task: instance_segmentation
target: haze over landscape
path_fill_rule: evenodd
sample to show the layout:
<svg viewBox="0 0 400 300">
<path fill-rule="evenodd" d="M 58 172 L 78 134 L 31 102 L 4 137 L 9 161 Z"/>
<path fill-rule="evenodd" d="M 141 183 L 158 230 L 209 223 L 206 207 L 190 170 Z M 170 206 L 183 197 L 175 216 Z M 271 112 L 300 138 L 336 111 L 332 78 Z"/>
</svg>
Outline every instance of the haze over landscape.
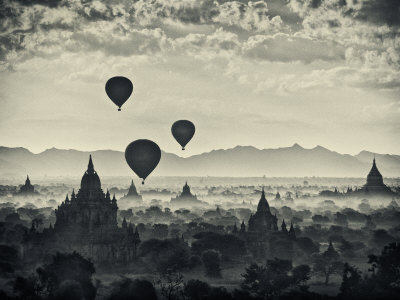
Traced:
<svg viewBox="0 0 400 300">
<path fill-rule="evenodd" d="M 249 146 L 238 146 L 232 149 L 217 150 L 184 158 L 171 153 L 163 152 L 160 164 L 154 172 L 154 176 L 212 176 L 245 177 L 249 176 L 286 177 L 318 176 L 329 177 L 365 177 L 370 168 L 372 159 L 376 157 L 380 170 L 388 177 L 400 177 L 400 155 L 379 154 L 363 151 L 356 155 L 340 154 L 320 146 L 310 149 L 306 149 L 297 144 L 290 147 L 262 150 Z M 15 177 L 21 178 L 27 174 L 41 178 L 45 176 L 55 177 L 70 176 L 81 176 L 83 166 L 87 161 L 89 154 L 92 154 L 98 172 L 107 176 L 131 176 L 132 172 L 126 164 L 123 152 L 110 150 L 101 150 L 88 152 L 73 150 L 65 150 L 53 148 L 40 153 L 35 154 L 24 148 L 14 148 L 0 147 L 0 168 L 2 176 Z"/>
<path fill-rule="evenodd" d="M 400 289 L 400 0 L 0 0 L 0 300 L 290 300 L 399 300 Z"/>
</svg>

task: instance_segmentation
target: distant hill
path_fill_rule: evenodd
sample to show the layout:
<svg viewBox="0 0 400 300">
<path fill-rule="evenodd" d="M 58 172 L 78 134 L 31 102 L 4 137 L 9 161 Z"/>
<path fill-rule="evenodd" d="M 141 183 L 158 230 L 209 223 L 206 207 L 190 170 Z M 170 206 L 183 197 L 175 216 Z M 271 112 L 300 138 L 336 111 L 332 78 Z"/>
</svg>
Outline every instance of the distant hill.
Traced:
<svg viewBox="0 0 400 300">
<path fill-rule="evenodd" d="M 370 169 L 374 153 L 363 151 L 354 156 L 335 152 L 320 146 L 310 149 L 306 149 L 295 143 L 292 147 L 261 150 L 251 146 L 240 146 L 230 149 L 213 151 L 185 158 L 170 153 L 162 152 L 161 161 L 153 175 L 166 176 L 236 176 L 245 177 L 249 176 L 288 177 L 318 176 L 323 177 L 365 177 Z M 133 173 L 126 164 L 123 152 L 111 150 L 100 150 L 89 152 L 74 150 L 65 150 L 52 148 L 40 153 L 35 154 L 24 148 L 16 148 L 0 147 L 0 176 L 11 176 L 20 177 L 28 174 L 32 177 L 41 177 L 46 176 L 50 177 L 81 176 L 86 168 L 89 154 L 92 154 L 95 167 L 100 176 L 128 176 Z M 400 177 L 400 155 L 376 154 L 377 165 L 384 177 Z"/>
</svg>

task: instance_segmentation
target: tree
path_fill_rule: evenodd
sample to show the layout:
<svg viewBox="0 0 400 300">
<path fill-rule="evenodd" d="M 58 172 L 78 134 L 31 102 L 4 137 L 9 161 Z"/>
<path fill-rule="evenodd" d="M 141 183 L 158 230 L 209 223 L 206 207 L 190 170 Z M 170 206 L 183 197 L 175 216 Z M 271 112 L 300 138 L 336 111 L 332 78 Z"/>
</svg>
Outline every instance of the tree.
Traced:
<svg viewBox="0 0 400 300">
<path fill-rule="evenodd" d="M 43 220 L 40 218 L 34 218 L 32 221 L 32 227 L 36 229 L 37 230 L 42 224 L 43 226 Z"/>
<path fill-rule="evenodd" d="M 220 260 L 220 254 L 218 251 L 214 250 L 207 250 L 202 253 L 202 260 L 205 267 L 205 272 L 206 276 L 218 278 L 221 277 Z"/>
<path fill-rule="evenodd" d="M 325 280 L 324 282 L 326 286 L 327 285 L 329 284 L 330 275 L 331 276 L 335 274 L 340 274 L 343 268 L 343 264 L 341 261 L 335 260 L 330 260 L 320 255 L 319 255 L 314 258 L 313 265 L 313 272 L 320 275 L 324 276 Z"/>
<path fill-rule="evenodd" d="M 357 267 L 351 266 L 347 263 L 345 263 L 343 269 L 343 274 L 342 281 L 340 289 L 340 294 L 338 295 L 342 298 L 350 298 L 355 295 L 358 294 L 360 284 L 362 281 L 361 272 L 356 268 Z"/>
<path fill-rule="evenodd" d="M 160 272 L 165 272 L 169 269 L 178 270 L 186 269 L 189 265 L 189 248 L 185 242 L 184 244 L 181 240 L 171 239 L 160 240 L 156 239 L 151 239 L 142 243 L 139 249 L 139 256 L 143 257 L 149 266 L 155 269 Z"/>
<path fill-rule="evenodd" d="M 152 283 L 146 280 L 137 279 L 133 280 L 125 278 L 120 281 L 113 283 L 114 287 L 112 290 L 111 294 L 108 298 L 108 300 L 157 300 L 157 295 L 154 287 Z"/>
<path fill-rule="evenodd" d="M 320 254 L 314 255 L 313 260 L 313 272 L 321 275 L 325 277 L 325 285 L 329 284 L 330 275 L 339 274 L 343 271 L 343 263 L 339 259 L 339 255 L 332 245 L 332 242 L 330 242 L 328 248 L 324 253 Z"/>
<path fill-rule="evenodd" d="M 205 298 L 210 292 L 211 286 L 207 283 L 199 280 L 191 279 L 184 286 L 184 292 L 187 297 L 192 300 L 201 300 Z"/>
<path fill-rule="evenodd" d="M 381 255 L 378 256 L 374 255 L 369 255 L 369 262 L 371 265 L 372 276 L 364 275 L 356 268 L 347 264 L 344 265 L 343 277 L 339 297 L 343 299 L 397 299 L 400 292 L 400 243 L 391 243 L 383 248 Z"/>
<path fill-rule="evenodd" d="M 157 280 L 155 281 L 155 285 L 159 285 L 161 293 L 167 300 L 178 299 L 179 299 L 183 297 L 183 275 L 177 272 L 172 270 L 168 270 L 168 271 L 164 273 L 160 273 Z"/>
<path fill-rule="evenodd" d="M 191 257 L 190 255 L 189 263 L 189 267 L 190 269 L 194 269 L 202 265 L 202 261 L 200 256 L 196 255 L 192 255 Z"/>
<path fill-rule="evenodd" d="M 71 254 L 67 254 L 57 253 L 53 258 L 52 263 L 45 265 L 37 270 L 41 284 L 45 287 L 50 297 L 54 297 L 58 293 L 58 289 L 62 288 L 65 281 L 70 280 L 77 282 L 81 287 L 85 299 L 94 299 L 96 295 L 96 289 L 92 282 L 92 275 L 96 272 L 93 263 L 85 259 L 78 252 L 74 252 Z"/>
<path fill-rule="evenodd" d="M 319 252 L 319 244 L 314 243 L 313 240 L 307 237 L 299 237 L 296 239 L 296 243 L 299 248 L 305 253 L 309 255 L 316 252 Z"/>
<path fill-rule="evenodd" d="M 121 217 L 122 218 L 126 218 L 124 219 L 129 220 L 133 217 L 133 213 L 132 209 L 127 209 L 129 210 L 120 210 L 120 213 L 119 213 Z"/>
<path fill-rule="evenodd" d="M 241 285 L 242 289 L 248 292 L 257 298 L 268 299 L 280 296 L 282 293 L 290 287 L 294 287 L 302 285 L 309 279 L 310 273 L 310 268 L 304 264 L 293 268 L 291 261 L 278 259 L 276 258 L 273 260 L 268 260 L 266 265 L 262 265 L 252 264 L 244 270 L 247 271 L 242 276 L 244 280 Z"/>
<path fill-rule="evenodd" d="M 12 213 L 10 214 L 9 214 L 5 217 L 5 221 L 11 223 L 19 223 L 21 222 L 20 215 L 17 213 Z"/>
<path fill-rule="evenodd" d="M 30 275 L 30 276 L 26 278 L 22 277 L 17 277 L 14 283 L 13 288 L 14 292 L 17 294 L 20 299 L 33 300 L 37 300 L 42 299 L 43 292 L 44 288 L 36 276 L 32 275 Z"/>
<path fill-rule="evenodd" d="M 206 250 L 210 249 L 214 249 L 220 252 L 223 257 L 228 258 L 235 258 L 242 257 L 246 254 L 246 250 L 244 241 L 237 237 L 233 235 L 224 234 L 220 234 L 213 232 L 202 232 L 193 236 L 197 240 L 192 243 L 192 251 L 197 254 L 199 254 Z"/>
<path fill-rule="evenodd" d="M 0 245 L 0 274 L 7 273 L 12 273 L 18 263 L 18 252 L 15 248 L 5 245 Z"/>
<path fill-rule="evenodd" d="M 305 264 L 297 266 L 296 267 L 292 269 L 292 280 L 294 285 L 301 285 L 308 281 L 310 278 L 311 268 L 307 265 L 303 265 Z"/>
<path fill-rule="evenodd" d="M 371 241 L 375 246 L 381 248 L 381 247 L 394 241 L 395 241 L 395 238 L 389 234 L 388 234 L 386 230 L 382 229 L 378 229 L 373 232 L 373 235 Z"/>
<path fill-rule="evenodd" d="M 59 286 L 55 293 L 54 298 L 54 299 L 61 300 L 79 300 L 84 299 L 84 293 L 82 287 L 80 283 L 74 280 L 64 280 Z"/>
<path fill-rule="evenodd" d="M 347 227 L 348 225 L 348 223 L 347 216 L 339 212 L 338 211 L 335 215 L 334 222 L 339 225 Z"/>
<path fill-rule="evenodd" d="M 314 223 L 325 223 L 330 222 L 330 219 L 326 216 L 324 216 L 316 214 L 316 215 L 313 216 L 312 219 Z"/>
<path fill-rule="evenodd" d="M 373 267 L 370 269 L 374 272 L 374 277 L 383 288 L 389 288 L 395 286 L 400 287 L 400 243 L 391 243 L 384 247 L 382 251 L 380 256 L 372 255 L 369 256 L 369 263 Z"/>
<path fill-rule="evenodd" d="M 159 238 L 163 239 L 168 237 L 168 225 L 164 224 L 154 224 L 153 227 L 152 234 L 155 238 Z"/>
</svg>

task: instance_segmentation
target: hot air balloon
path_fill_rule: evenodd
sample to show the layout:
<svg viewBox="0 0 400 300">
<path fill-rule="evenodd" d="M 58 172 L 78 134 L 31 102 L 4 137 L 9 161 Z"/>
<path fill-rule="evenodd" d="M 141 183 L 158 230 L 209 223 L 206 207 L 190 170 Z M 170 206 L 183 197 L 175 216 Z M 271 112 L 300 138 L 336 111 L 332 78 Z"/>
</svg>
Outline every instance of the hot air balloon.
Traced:
<svg viewBox="0 0 400 300">
<path fill-rule="evenodd" d="M 128 145 L 125 151 L 125 158 L 130 168 L 137 174 L 139 178 L 142 178 L 142 184 L 144 184 L 144 181 L 147 177 L 155 168 L 158 164 L 160 160 L 161 156 L 161 151 L 158 145 L 151 140 L 143 139 L 138 140 L 134 141 Z"/>
<path fill-rule="evenodd" d="M 109 79 L 106 84 L 105 87 L 106 92 L 108 96 L 118 107 L 118 111 L 121 111 L 121 107 L 127 100 L 130 96 L 132 92 L 133 88 L 133 84 L 132 83 L 128 78 L 120 76 L 116 76 Z"/>
<path fill-rule="evenodd" d="M 193 123 L 187 120 L 178 120 L 172 125 L 171 130 L 172 134 L 178 143 L 182 146 L 182 150 L 185 150 L 185 147 L 187 143 L 191 140 L 195 132 L 195 127 Z"/>
</svg>

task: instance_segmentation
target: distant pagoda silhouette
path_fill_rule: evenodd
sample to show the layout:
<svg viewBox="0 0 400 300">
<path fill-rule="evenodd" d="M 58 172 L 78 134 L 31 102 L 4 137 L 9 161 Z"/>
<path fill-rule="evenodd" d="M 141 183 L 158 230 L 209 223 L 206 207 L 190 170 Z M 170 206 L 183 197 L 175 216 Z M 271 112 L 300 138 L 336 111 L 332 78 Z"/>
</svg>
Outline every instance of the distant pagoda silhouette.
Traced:
<svg viewBox="0 0 400 300">
<path fill-rule="evenodd" d="M 131 205 L 137 203 L 142 203 L 143 200 L 141 195 L 138 193 L 133 181 L 132 179 L 131 184 L 128 190 L 128 193 L 121 198 L 119 199 L 119 203 L 123 203 L 129 205 Z"/>
<path fill-rule="evenodd" d="M 187 180 L 185 184 L 183 187 L 181 194 L 170 200 L 171 204 L 188 204 L 186 205 L 200 204 L 203 202 L 199 200 L 198 200 L 196 195 L 193 195 L 187 182 Z"/>
<path fill-rule="evenodd" d="M 366 183 L 360 188 L 354 188 L 348 187 L 346 192 L 341 192 L 335 187 L 334 191 L 329 190 L 325 190 L 320 192 L 320 196 L 341 197 L 349 197 L 356 196 L 354 197 L 383 196 L 395 196 L 396 194 L 391 188 L 385 185 L 383 181 L 383 177 L 377 167 L 375 158 L 374 156 L 372 166 L 367 176 Z"/>
<path fill-rule="evenodd" d="M 365 185 L 359 190 L 358 191 L 375 194 L 393 194 L 393 193 L 390 187 L 386 186 L 383 181 L 383 177 L 379 171 L 376 164 L 376 160 L 374 156 L 372 167 L 370 171 L 367 176 L 367 180 Z"/>
<path fill-rule="evenodd" d="M 37 192 L 36 192 L 34 187 L 31 183 L 29 177 L 29 175 L 28 174 L 24 185 L 21 186 L 19 190 L 16 194 L 18 195 L 27 196 L 31 196 L 39 193 Z"/>
</svg>

